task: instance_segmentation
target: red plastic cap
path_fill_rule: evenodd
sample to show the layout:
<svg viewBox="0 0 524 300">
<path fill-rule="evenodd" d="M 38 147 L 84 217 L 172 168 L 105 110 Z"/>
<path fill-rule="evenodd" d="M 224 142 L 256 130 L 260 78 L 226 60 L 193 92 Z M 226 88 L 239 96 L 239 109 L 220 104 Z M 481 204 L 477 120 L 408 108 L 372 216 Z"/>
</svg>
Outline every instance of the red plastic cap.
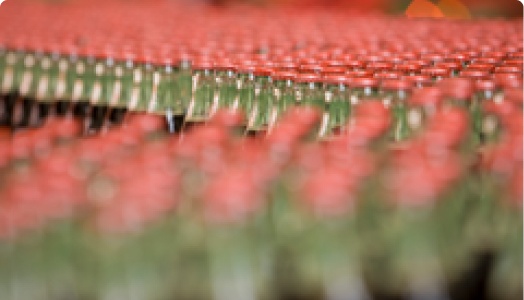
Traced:
<svg viewBox="0 0 524 300">
<path fill-rule="evenodd" d="M 374 87 L 378 87 L 378 81 L 376 78 L 366 77 L 356 77 L 352 78 L 348 78 L 348 85 L 353 88 L 359 88 Z"/>
<path fill-rule="evenodd" d="M 411 81 L 414 85 L 421 86 L 430 86 L 433 82 L 433 81 L 430 76 L 426 75 L 411 75 L 407 76 L 403 76 L 402 78 L 406 80 Z"/>
<path fill-rule="evenodd" d="M 257 67 L 253 72 L 254 75 L 258 76 L 269 77 L 273 72 L 273 68 L 265 67 Z"/>
<path fill-rule="evenodd" d="M 454 99 L 469 100 L 473 93 L 473 84 L 471 80 L 464 78 L 446 78 L 441 81 L 438 86 L 442 88 L 444 96 L 454 98 Z"/>
<path fill-rule="evenodd" d="M 460 63 L 452 61 L 443 61 L 445 62 L 440 62 L 436 64 L 435 63 L 435 67 L 444 68 L 448 70 L 459 70 L 463 67 L 462 66 Z"/>
<path fill-rule="evenodd" d="M 231 71 L 236 70 L 236 66 L 231 60 L 227 59 L 218 59 L 217 61 L 216 59 L 213 65 L 213 68 L 220 71 Z"/>
<path fill-rule="evenodd" d="M 326 75 L 322 78 L 325 83 L 332 84 L 343 84 L 347 83 L 347 77 L 343 75 Z"/>
<path fill-rule="evenodd" d="M 403 63 L 405 64 L 400 64 L 395 66 L 395 69 L 399 71 L 407 73 L 411 73 L 418 72 L 421 68 L 421 66 L 417 64 L 409 63 Z"/>
<path fill-rule="evenodd" d="M 381 87 L 385 90 L 408 90 L 412 88 L 413 87 L 413 83 L 407 80 L 397 79 L 386 79 L 381 82 Z"/>
<path fill-rule="evenodd" d="M 295 80 L 298 83 L 317 83 L 322 82 L 322 77 L 319 75 L 315 73 L 301 73 L 303 74 L 298 74 Z"/>
<path fill-rule="evenodd" d="M 514 88 L 518 88 L 523 86 L 523 81 L 521 75 L 517 73 L 495 73 L 494 75 L 493 73 L 493 78 L 497 85 L 498 86 L 500 86 L 505 89 Z"/>
<path fill-rule="evenodd" d="M 393 69 L 394 65 L 392 63 L 388 62 L 377 61 L 375 62 L 371 62 L 366 65 L 366 69 L 374 71 L 382 71 L 389 70 Z"/>
<path fill-rule="evenodd" d="M 271 76 L 273 79 L 274 80 L 280 81 L 287 80 L 293 80 L 298 76 L 296 72 L 282 71 L 275 71 L 277 72 L 273 72 Z"/>
<path fill-rule="evenodd" d="M 384 71 L 386 72 L 375 73 L 374 77 L 380 80 L 380 81 L 396 79 L 400 78 L 402 75 L 402 73 L 401 72 L 389 71 Z"/>
<path fill-rule="evenodd" d="M 485 70 L 469 69 L 467 69 L 460 72 L 459 76 L 464 78 L 479 79 L 484 79 L 489 78 L 490 74 L 489 71 Z"/>
<path fill-rule="evenodd" d="M 448 68 L 440 67 L 426 67 L 420 70 L 422 75 L 426 75 L 434 77 L 448 77 L 450 74 L 451 73 L 449 69 Z"/>
<path fill-rule="evenodd" d="M 515 73 L 522 74 L 522 69 L 516 66 L 498 66 L 500 67 L 495 67 L 494 72 L 495 73 Z"/>
<path fill-rule="evenodd" d="M 197 70 L 208 70 L 213 69 L 214 65 L 212 61 L 210 60 L 194 60 L 191 65 L 192 69 Z"/>
<path fill-rule="evenodd" d="M 435 87 L 426 87 L 414 90 L 410 98 L 408 99 L 408 103 L 414 105 L 427 106 L 431 106 L 436 107 L 442 102 L 443 96 L 442 92 L 439 88 Z"/>
<path fill-rule="evenodd" d="M 346 72 L 346 73 L 347 76 L 352 78 L 357 77 L 373 77 L 373 72 L 370 70 L 353 70 L 351 71 Z"/>
<path fill-rule="evenodd" d="M 325 66 L 327 67 L 322 67 L 321 72 L 321 73 L 325 75 L 332 74 L 345 74 L 347 70 L 345 67 L 339 66 Z"/>
<path fill-rule="evenodd" d="M 319 64 L 303 64 L 299 66 L 299 70 L 302 72 L 309 73 L 315 72 L 319 72 L 322 70 L 322 66 Z"/>
<path fill-rule="evenodd" d="M 489 80 L 483 79 L 485 80 L 477 80 L 475 83 L 475 89 L 478 91 L 493 91 L 497 88 L 496 81 L 487 79 Z"/>
</svg>

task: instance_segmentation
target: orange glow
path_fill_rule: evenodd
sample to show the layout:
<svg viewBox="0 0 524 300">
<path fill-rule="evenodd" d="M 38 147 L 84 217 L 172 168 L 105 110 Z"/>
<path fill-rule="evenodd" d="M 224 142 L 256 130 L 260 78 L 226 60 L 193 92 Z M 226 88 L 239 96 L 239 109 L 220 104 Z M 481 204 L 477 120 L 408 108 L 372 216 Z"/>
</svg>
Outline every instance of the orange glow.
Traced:
<svg viewBox="0 0 524 300">
<path fill-rule="evenodd" d="M 427 0 L 414 0 L 408 7 L 405 12 L 405 16 L 415 18 L 419 17 L 440 18 L 444 17 L 444 15 L 438 6 Z"/>
<path fill-rule="evenodd" d="M 460 0 L 440 0 L 437 5 L 447 18 L 460 19 L 470 19 L 471 15 L 467 6 L 463 4 Z"/>
</svg>

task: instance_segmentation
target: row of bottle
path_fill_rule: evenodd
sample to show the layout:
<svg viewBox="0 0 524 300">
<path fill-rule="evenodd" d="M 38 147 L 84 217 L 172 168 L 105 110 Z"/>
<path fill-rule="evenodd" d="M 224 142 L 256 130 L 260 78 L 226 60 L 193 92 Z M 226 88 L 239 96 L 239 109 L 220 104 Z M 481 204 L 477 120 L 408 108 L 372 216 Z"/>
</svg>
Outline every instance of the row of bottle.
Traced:
<svg viewBox="0 0 524 300">
<path fill-rule="evenodd" d="M 323 122 L 318 134 L 321 138 L 343 130 L 354 105 L 360 101 L 380 101 L 396 110 L 398 128 L 391 138 L 396 141 L 403 139 L 420 125 L 418 112 L 410 113 L 408 108 L 412 94 L 422 87 L 433 86 L 441 87 L 442 97 L 448 100 L 462 103 L 475 111 L 483 100 L 500 101 L 504 96 L 504 89 L 521 87 L 523 79 L 516 73 L 491 73 L 494 66 L 483 73 L 466 61 L 463 67 L 465 71 L 478 71 L 483 76 L 468 78 L 467 72 L 453 72 L 449 69 L 428 65 L 426 69 L 408 68 L 401 74 L 389 71 L 397 65 L 380 68 L 377 63 L 362 64 L 351 67 L 340 61 L 325 61 L 321 63 L 298 64 L 290 62 L 277 64 L 266 61 L 255 61 L 247 60 L 235 63 L 226 59 L 211 60 L 207 59 L 174 61 L 168 58 L 155 63 L 151 59 L 135 60 L 131 54 L 127 60 L 119 61 L 109 58 L 67 56 L 5 51 L 0 54 L 0 80 L 3 95 L 14 93 L 25 99 L 31 99 L 41 103 L 59 103 L 66 108 L 72 105 L 87 107 L 93 106 L 110 107 L 117 111 L 128 109 L 134 111 L 146 111 L 184 118 L 187 123 L 204 122 L 220 108 L 237 109 L 247 114 L 246 128 L 251 132 L 268 131 L 288 108 L 294 106 L 312 106 L 324 111 Z M 482 134 L 480 121 L 476 120 L 478 134 Z M 462 79 L 439 81 L 448 77 L 461 77 Z"/>
</svg>

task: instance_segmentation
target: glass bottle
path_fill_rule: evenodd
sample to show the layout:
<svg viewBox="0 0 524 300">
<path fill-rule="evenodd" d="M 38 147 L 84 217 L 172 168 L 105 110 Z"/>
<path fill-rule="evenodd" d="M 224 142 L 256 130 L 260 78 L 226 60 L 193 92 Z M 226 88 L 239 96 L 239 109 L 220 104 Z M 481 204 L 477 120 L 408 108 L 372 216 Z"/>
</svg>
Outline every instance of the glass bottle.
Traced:
<svg viewBox="0 0 524 300">
<path fill-rule="evenodd" d="M 77 116 L 83 117 L 87 115 L 89 110 L 89 105 L 92 95 L 93 88 L 96 77 L 96 61 L 93 52 L 86 48 L 87 52 L 81 54 L 81 57 L 76 66 L 76 76 L 73 88 L 71 101 L 72 100 L 74 107 L 73 113 Z"/>
<path fill-rule="evenodd" d="M 272 73 L 273 85 L 273 90 L 274 100 L 275 104 L 273 108 L 277 116 L 276 118 L 280 118 L 281 115 L 291 107 L 295 105 L 294 90 L 294 80 L 298 73 L 287 71 L 280 71 Z"/>
<path fill-rule="evenodd" d="M 497 92 L 498 88 L 493 80 L 479 80 L 475 82 L 474 87 L 475 91 L 472 97 L 470 108 L 470 111 L 473 124 L 473 130 L 478 134 L 480 142 L 483 142 L 485 137 L 484 136 L 483 123 L 485 123 L 482 108 L 484 103 L 489 101 L 490 102 L 494 101 L 494 97 L 496 92 Z"/>
<path fill-rule="evenodd" d="M 273 71 L 270 67 L 257 66 L 253 72 L 255 76 L 254 81 L 254 104 L 248 118 L 248 131 L 262 131 L 269 130 L 269 127 L 277 120 L 272 118 L 271 114 L 273 106 L 273 81 L 271 75 Z M 276 117 L 275 113 L 274 117 Z"/>
<path fill-rule="evenodd" d="M 184 108 L 182 100 L 178 94 L 179 87 L 177 83 L 178 68 L 170 57 L 166 57 L 157 62 L 157 69 L 159 73 L 158 96 L 158 101 L 156 109 L 157 112 L 165 112 L 169 109 L 176 116 L 182 116 L 184 113 Z"/>
<path fill-rule="evenodd" d="M 190 56 L 184 53 L 178 55 L 175 55 L 175 62 L 177 63 L 176 74 L 177 97 L 180 101 L 182 105 L 182 110 L 185 115 L 188 109 L 192 93 L 192 80 L 191 61 Z"/>
<path fill-rule="evenodd" d="M 47 90 L 46 96 L 41 100 L 47 101 L 51 101 L 55 102 L 58 100 L 57 96 L 63 92 L 57 88 L 59 88 L 59 82 L 60 76 L 64 76 L 65 73 L 67 69 L 67 63 L 65 59 L 66 55 L 62 55 L 55 49 L 53 49 L 49 56 L 51 60 L 50 62 L 50 66 L 47 72 L 48 76 L 48 81 L 46 90 Z"/>
<path fill-rule="evenodd" d="M 8 50 L 4 52 L 3 63 L 1 63 L 3 71 L 0 84 L 0 90 L 2 94 L 2 119 L 0 124 L 5 125 L 11 125 L 13 112 L 15 104 L 17 101 L 18 95 L 14 92 L 19 88 L 16 86 L 16 82 L 17 74 L 21 72 L 20 68 L 23 61 L 19 52 L 20 51 Z"/>
<path fill-rule="evenodd" d="M 72 86 L 72 82 L 70 82 L 69 74 L 71 73 L 71 69 L 74 69 L 74 63 L 77 60 L 76 53 L 72 50 L 68 52 L 61 55 L 58 62 L 58 73 L 56 85 L 55 94 L 54 92 L 55 103 L 58 103 L 62 101 L 66 101 L 70 99 L 68 94 Z"/>
<path fill-rule="evenodd" d="M 381 97 L 385 105 L 392 108 L 394 123 L 391 129 L 391 136 L 394 141 L 400 141 L 405 139 L 409 134 L 409 128 L 407 122 L 407 112 L 406 101 L 410 94 L 412 87 L 412 83 L 406 80 L 389 79 L 391 80 L 384 80 L 381 84 Z"/>
<path fill-rule="evenodd" d="M 343 75 L 330 75 L 323 78 L 325 84 L 324 95 L 324 100 L 325 106 L 319 134 L 322 137 L 343 131 L 343 126 L 348 122 L 351 112 L 351 107 L 347 77 Z"/>
<path fill-rule="evenodd" d="M 39 122 L 38 109 L 38 104 L 37 104 L 33 87 L 35 86 L 35 81 L 39 78 L 38 71 L 40 68 L 39 60 L 42 56 L 42 52 L 38 51 L 39 52 L 29 52 L 25 54 L 23 58 L 24 62 L 24 68 L 18 89 L 21 99 L 21 103 L 19 103 L 19 107 L 22 112 L 22 116 L 18 121 L 18 126 L 24 126 L 35 125 Z"/>
<path fill-rule="evenodd" d="M 214 66 L 215 70 L 215 87 L 213 93 L 214 103 L 216 100 L 217 104 L 214 104 L 213 113 L 218 109 L 224 108 L 231 109 L 237 109 L 239 106 L 239 95 L 237 77 L 236 71 L 234 65 L 231 61 L 224 59 L 216 61 Z"/>
<path fill-rule="evenodd" d="M 424 87 L 413 90 L 411 96 L 406 100 L 407 106 L 407 123 L 410 132 L 417 132 L 421 130 L 422 126 L 427 118 L 431 117 L 437 110 L 441 103 L 443 99 L 442 91 L 436 87 Z"/>
<path fill-rule="evenodd" d="M 322 90 L 322 85 L 323 83 L 322 78 L 319 74 L 313 73 L 302 73 L 298 74 L 295 80 L 296 83 L 295 88 L 295 100 L 297 105 L 304 106 L 308 106 L 315 107 L 321 110 L 324 110 L 324 96 Z"/>
<path fill-rule="evenodd" d="M 134 84 L 133 88 L 138 90 L 138 97 L 131 95 L 132 99 L 130 105 L 131 105 L 130 109 L 141 111 L 149 111 L 156 102 L 153 98 L 156 96 L 153 92 L 154 88 L 158 83 L 158 74 L 155 69 L 152 63 L 152 56 L 149 55 L 149 53 L 144 53 L 143 56 L 138 58 L 137 62 L 137 66 L 135 67 L 133 79 Z"/>
<path fill-rule="evenodd" d="M 120 94 L 117 87 L 112 97 L 111 104 L 115 106 L 128 108 L 133 94 L 138 93 L 134 89 L 135 84 L 135 80 L 138 75 L 135 71 L 135 59 L 136 55 L 132 52 L 125 52 L 122 56 L 123 60 L 119 61 L 118 65 L 115 69 L 116 74 L 115 75 L 116 78 L 120 78 L 121 85 L 120 90 Z"/>
<path fill-rule="evenodd" d="M 252 61 L 244 61 L 239 63 L 236 67 L 237 76 L 238 76 L 237 82 L 239 102 L 239 110 L 244 113 L 247 117 L 246 119 L 250 120 L 252 113 L 253 109 L 255 109 L 255 77 L 254 73 L 256 68 Z"/>
<path fill-rule="evenodd" d="M 83 63 L 80 60 L 76 51 L 72 51 L 65 59 L 65 63 L 67 64 L 67 68 L 62 67 L 62 69 L 65 69 L 64 79 L 65 83 L 64 89 L 62 97 L 58 97 L 55 102 L 55 113 L 59 115 L 65 115 L 69 111 L 72 106 L 73 98 L 74 93 L 78 90 L 78 86 L 82 84 L 82 77 L 85 70 Z M 58 95 L 62 94 L 61 87 L 58 90 Z"/>
<path fill-rule="evenodd" d="M 192 89 L 191 98 L 187 108 L 186 123 L 197 123 L 206 121 L 209 117 L 211 112 L 213 101 L 214 76 L 213 63 L 207 60 L 201 60 L 199 61 L 194 61 L 192 65 Z"/>
</svg>

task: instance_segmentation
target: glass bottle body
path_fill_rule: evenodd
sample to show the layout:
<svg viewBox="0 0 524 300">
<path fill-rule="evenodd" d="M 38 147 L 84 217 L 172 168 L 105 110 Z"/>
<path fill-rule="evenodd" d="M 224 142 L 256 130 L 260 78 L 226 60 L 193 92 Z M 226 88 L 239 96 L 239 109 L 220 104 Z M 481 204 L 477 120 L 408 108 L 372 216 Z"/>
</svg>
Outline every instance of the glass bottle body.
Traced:
<svg viewBox="0 0 524 300">
<path fill-rule="evenodd" d="M 237 82 L 237 76 L 233 70 L 228 69 L 226 70 L 217 70 L 215 74 L 215 87 L 213 95 L 214 101 L 218 101 L 218 105 L 215 104 L 214 108 L 221 108 L 234 109 L 238 108 L 239 104 Z"/>
<path fill-rule="evenodd" d="M 391 139 L 396 142 L 404 140 L 410 136 L 410 127 L 408 123 L 408 107 L 407 109 L 406 101 L 409 96 L 409 90 L 401 88 L 399 89 L 392 89 L 383 91 L 383 100 L 385 105 L 391 107 L 393 118 L 393 124 L 390 135 Z"/>
<path fill-rule="evenodd" d="M 248 126 L 248 130 L 252 130 L 257 131 L 265 130 L 271 123 L 271 119 L 272 111 L 274 104 L 274 97 L 272 89 L 273 83 L 271 76 L 257 76 L 254 81 L 254 94 L 255 98 L 254 104 L 252 109 Z"/>
<path fill-rule="evenodd" d="M 187 112 L 186 121 L 193 122 L 202 122 L 207 120 L 210 115 L 213 103 L 214 77 L 214 72 L 210 69 L 201 69 L 197 70 L 194 70 L 192 78 L 193 91 Z"/>
<path fill-rule="evenodd" d="M 281 116 L 287 110 L 291 107 L 295 105 L 294 90 L 294 85 L 292 81 L 288 79 L 282 80 L 276 80 L 274 84 L 274 91 L 273 91 L 275 102 L 275 108 L 277 111 L 277 117 Z"/>
<path fill-rule="evenodd" d="M 331 83 L 326 85 L 324 93 L 325 113 L 327 113 L 328 120 L 325 130 L 326 134 L 335 133 L 341 132 L 348 121 L 351 113 L 351 104 L 349 98 L 349 90 L 346 85 L 342 83 L 334 84 Z"/>
</svg>

